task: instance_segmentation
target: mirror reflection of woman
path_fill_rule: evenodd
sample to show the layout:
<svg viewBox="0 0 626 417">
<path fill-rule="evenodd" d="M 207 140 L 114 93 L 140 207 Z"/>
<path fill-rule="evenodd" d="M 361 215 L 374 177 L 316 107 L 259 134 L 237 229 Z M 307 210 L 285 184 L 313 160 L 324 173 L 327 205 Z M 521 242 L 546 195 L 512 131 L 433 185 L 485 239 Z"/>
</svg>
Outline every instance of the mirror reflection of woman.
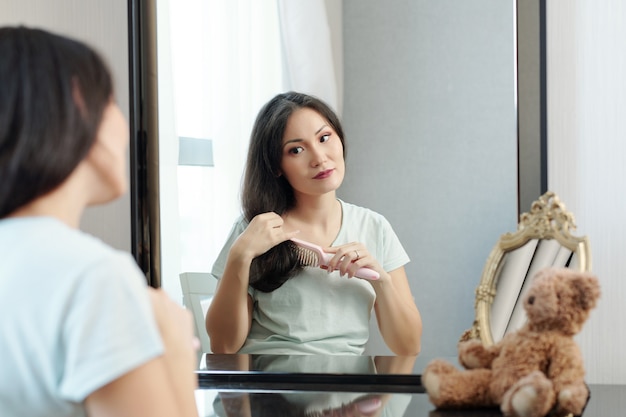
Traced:
<svg viewBox="0 0 626 417">
<path fill-rule="evenodd" d="M 206 317 L 206 326 L 214 353 L 279 353 L 362 354 L 368 339 L 371 311 L 375 313 L 380 332 L 390 350 L 399 355 L 416 355 L 420 350 L 422 323 L 410 289 L 404 267 L 409 258 L 388 221 L 379 213 L 339 200 L 336 194 L 345 176 L 345 146 L 343 130 L 336 114 L 323 101 L 308 95 L 291 92 L 275 96 L 259 112 L 252 132 L 242 192 L 243 215 L 234 225 L 230 235 L 211 271 L 220 281 Z M 295 237 L 320 246 L 333 255 L 328 270 L 301 266 L 290 239 Z M 374 269 L 381 278 L 374 281 L 357 278 L 354 272 L 363 267 Z"/>
</svg>

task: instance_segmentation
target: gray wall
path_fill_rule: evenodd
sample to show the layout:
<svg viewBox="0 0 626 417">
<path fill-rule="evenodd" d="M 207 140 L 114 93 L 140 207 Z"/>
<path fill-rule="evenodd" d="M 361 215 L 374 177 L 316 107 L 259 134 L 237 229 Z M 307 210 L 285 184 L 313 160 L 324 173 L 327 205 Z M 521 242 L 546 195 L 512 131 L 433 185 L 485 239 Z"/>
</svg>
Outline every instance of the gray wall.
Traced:
<svg viewBox="0 0 626 417">
<path fill-rule="evenodd" d="M 105 1 L 93 0 L 0 0 L 0 25 L 14 25 L 21 24 L 45 29 L 76 38 L 86 42 L 97 49 L 104 57 L 109 65 L 113 74 L 116 90 L 116 99 L 128 119 L 129 100 L 127 4 L 127 0 L 109 0 Z M 131 246 L 130 211 L 130 200 L 128 193 L 123 197 L 107 205 L 88 209 L 83 217 L 81 224 L 82 229 L 99 237 L 114 247 L 129 251 Z"/>
<path fill-rule="evenodd" d="M 411 258 L 406 268 L 412 290 L 424 321 L 422 356 L 455 357 L 458 338 L 473 322 L 474 293 L 488 254 L 502 233 L 515 230 L 517 222 L 517 159 L 514 60 L 514 1 L 490 0 L 393 0 L 382 2 L 375 0 L 343 0 L 344 90 L 343 122 L 347 141 L 347 175 L 339 197 L 380 212 L 390 220 Z M 371 342 L 371 352 L 380 354 L 389 352 L 377 334 Z"/>
</svg>

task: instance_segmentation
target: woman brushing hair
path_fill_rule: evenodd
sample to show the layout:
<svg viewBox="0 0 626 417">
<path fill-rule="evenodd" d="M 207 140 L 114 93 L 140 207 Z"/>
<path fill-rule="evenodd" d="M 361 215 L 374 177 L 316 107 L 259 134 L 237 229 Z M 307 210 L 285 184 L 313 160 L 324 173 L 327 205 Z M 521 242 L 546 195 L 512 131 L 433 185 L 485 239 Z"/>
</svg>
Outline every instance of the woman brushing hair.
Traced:
<svg viewBox="0 0 626 417">
<path fill-rule="evenodd" d="M 362 354 L 368 338 L 371 312 L 375 313 L 381 335 L 389 348 L 396 354 L 415 355 L 420 351 L 422 327 L 420 314 L 413 300 L 404 267 L 409 259 L 388 221 L 380 214 L 338 199 L 336 193 L 343 181 L 345 172 L 345 139 L 339 119 L 329 106 L 315 97 L 293 91 L 273 97 L 261 110 L 257 117 L 251 136 L 242 195 L 244 214 L 236 223 L 212 270 L 219 283 L 205 320 L 213 352 L 277 353 Z M 326 270 L 304 266 L 291 238 L 315 244 L 331 255 Z M 370 280 L 359 274 L 363 268 L 376 273 L 380 279 Z"/>
</svg>

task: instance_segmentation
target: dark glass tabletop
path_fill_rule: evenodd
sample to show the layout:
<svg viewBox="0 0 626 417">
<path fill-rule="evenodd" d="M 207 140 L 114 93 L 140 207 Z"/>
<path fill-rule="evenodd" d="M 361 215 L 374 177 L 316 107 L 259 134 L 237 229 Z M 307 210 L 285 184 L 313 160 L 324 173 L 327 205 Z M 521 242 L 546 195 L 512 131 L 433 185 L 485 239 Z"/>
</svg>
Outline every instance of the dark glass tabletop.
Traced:
<svg viewBox="0 0 626 417">
<path fill-rule="evenodd" d="M 365 416 L 371 417 L 502 417 L 498 408 L 455 410 L 438 410 L 429 402 L 426 393 L 394 393 L 311 391 L 271 391 L 203 389 L 196 392 L 196 398 L 200 417 L 218 416 L 239 417 L 257 417 L 268 416 L 277 417 L 318 416 L 347 417 Z M 582 417 L 623 417 L 626 404 L 626 385 L 590 385 L 591 393 L 590 400 Z"/>
<path fill-rule="evenodd" d="M 198 369 L 199 387 L 196 394 L 200 416 L 250 417 L 255 416 L 385 416 L 393 417 L 414 416 L 442 417 L 471 416 L 479 417 L 502 416 L 498 408 L 455 410 L 437 410 L 429 401 L 421 382 L 420 374 L 431 358 L 423 357 L 379 356 L 289 355 L 205 354 Z M 605 385 L 589 384 L 591 395 L 583 416 L 588 417 L 622 417 L 626 408 L 626 385 Z"/>
</svg>

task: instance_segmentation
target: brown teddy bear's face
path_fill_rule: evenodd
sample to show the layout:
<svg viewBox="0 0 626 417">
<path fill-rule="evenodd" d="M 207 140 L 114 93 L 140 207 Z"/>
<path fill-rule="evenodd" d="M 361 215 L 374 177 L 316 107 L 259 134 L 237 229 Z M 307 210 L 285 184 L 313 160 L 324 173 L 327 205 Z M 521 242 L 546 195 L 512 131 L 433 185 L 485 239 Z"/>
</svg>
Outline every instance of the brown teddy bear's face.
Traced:
<svg viewBox="0 0 626 417">
<path fill-rule="evenodd" d="M 591 309 L 595 307 L 600 291 L 598 280 L 593 274 L 579 272 L 568 268 L 546 268 L 537 273 L 524 301 L 524 305 L 531 328 L 537 331 L 557 330 L 569 335 L 573 335 L 579 331 L 586 320 Z"/>
</svg>

